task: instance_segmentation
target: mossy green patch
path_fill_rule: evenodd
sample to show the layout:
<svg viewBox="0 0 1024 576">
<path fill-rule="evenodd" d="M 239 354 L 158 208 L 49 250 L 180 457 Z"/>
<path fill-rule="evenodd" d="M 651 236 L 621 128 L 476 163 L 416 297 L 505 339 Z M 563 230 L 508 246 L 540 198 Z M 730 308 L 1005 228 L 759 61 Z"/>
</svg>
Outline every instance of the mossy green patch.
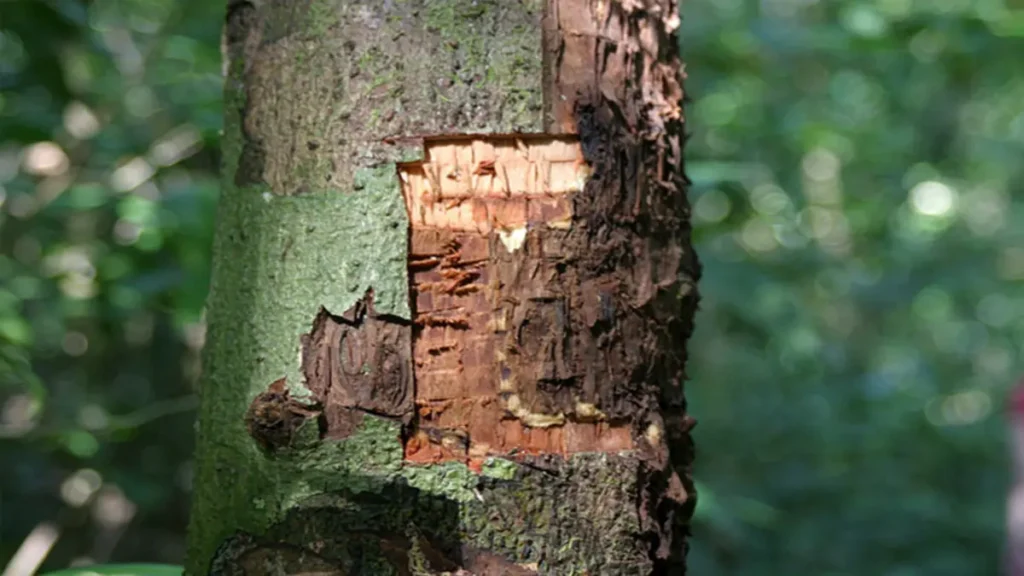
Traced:
<svg viewBox="0 0 1024 576">
<path fill-rule="evenodd" d="M 448 462 L 429 466 L 407 466 L 402 469 L 401 476 L 407 481 L 409 485 L 425 493 L 445 498 L 454 502 L 471 502 L 477 495 L 475 488 L 479 479 L 465 464 L 454 462 Z"/>
<path fill-rule="evenodd" d="M 409 312 L 406 264 L 407 260 L 407 220 L 393 165 L 357 172 L 358 194 L 318 193 L 295 196 L 281 196 L 249 188 L 226 194 L 227 207 L 221 213 L 221 226 L 227 237 L 219 247 L 229 258 L 220 258 L 214 278 L 213 297 L 223 289 L 232 290 L 232 298 L 247 298 L 260 309 L 256 315 L 232 313 L 238 306 L 222 306 L 229 317 L 217 319 L 235 330 L 251 330 L 255 336 L 254 349 L 219 360 L 230 365 L 247 360 L 258 364 L 263 376 L 251 385 L 252 397 L 276 379 L 286 375 L 291 386 L 301 381 L 298 359 L 301 334 L 308 332 L 320 306 L 337 315 L 343 312 L 372 287 L 378 312 L 408 318 Z"/>
<path fill-rule="evenodd" d="M 243 416 L 249 402 L 275 380 L 285 375 L 295 396 L 309 395 L 302 383 L 299 363 L 300 335 L 309 331 L 319 307 L 341 314 L 372 287 L 379 312 L 409 318 L 406 277 L 407 223 L 393 164 L 361 172 L 359 192 L 279 196 L 259 188 L 227 189 L 222 196 L 212 285 L 200 417 L 195 513 L 203 515 L 203 522 L 193 521 L 191 558 L 207 558 L 230 530 L 263 528 L 285 509 L 284 504 L 335 485 L 330 476 L 341 478 L 354 469 L 380 468 L 386 460 L 395 468 L 402 457 L 397 428 L 380 427 L 370 416 L 359 434 L 343 443 L 318 443 L 303 430 L 295 449 L 296 459 L 266 459 L 244 429 Z M 267 504 L 261 509 L 252 504 L 257 497 Z"/>
<path fill-rule="evenodd" d="M 483 476 L 505 480 L 510 480 L 514 477 L 516 472 L 519 467 L 515 462 L 502 458 L 492 457 L 488 457 L 485 461 L 481 472 Z"/>
<path fill-rule="evenodd" d="M 494 21 L 503 18 L 504 1 L 500 0 L 464 0 L 449 2 L 432 2 L 427 4 L 424 19 L 427 28 L 436 32 L 445 40 L 444 47 L 459 56 L 462 66 L 474 72 L 478 70 L 484 73 L 483 78 L 473 78 L 474 82 L 484 80 L 491 82 L 507 83 L 523 71 L 531 74 L 538 61 L 539 45 L 529 45 L 535 31 L 527 29 L 528 23 L 511 25 L 506 43 L 495 45 L 492 38 L 479 33 L 479 29 L 489 27 Z M 538 6 L 533 9 L 539 14 L 540 10 Z M 539 68 L 535 72 L 539 75 Z"/>
<path fill-rule="evenodd" d="M 337 25 L 340 16 L 337 0 L 310 0 L 310 4 L 306 12 L 306 24 L 303 33 L 309 37 L 318 37 L 323 35 L 333 26 Z"/>
<path fill-rule="evenodd" d="M 539 2 L 527 2 L 525 6 L 517 7 L 516 11 L 534 15 L 537 21 L 508 19 L 507 3 L 500 0 L 453 1 L 428 3 L 425 11 L 424 20 L 428 30 L 435 30 L 444 40 L 442 48 L 457 65 L 447 70 L 437 67 L 438 77 L 448 77 L 452 83 L 475 92 L 500 93 L 503 109 L 514 124 L 529 125 L 539 112 L 541 93 L 535 82 L 542 76 L 541 67 L 539 21 L 542 8 Z M 480 30 L 500 30 L 501 41 L 496 42 L 494 37 Z M 490 128 L 500 130 L 498 125 Z"/>
</svg>

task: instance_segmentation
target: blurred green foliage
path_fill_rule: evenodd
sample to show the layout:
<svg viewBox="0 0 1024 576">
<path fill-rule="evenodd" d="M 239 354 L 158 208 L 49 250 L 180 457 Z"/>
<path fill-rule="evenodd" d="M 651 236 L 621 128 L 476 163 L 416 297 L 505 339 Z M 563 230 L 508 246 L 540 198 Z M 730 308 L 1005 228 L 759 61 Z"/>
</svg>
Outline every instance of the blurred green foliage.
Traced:
<svg viewBox="0 0 1024 576">
<path fill-rule="evenodd" d="M 105 564 L 103 565 L 92 565 L 86 568 L 74 568 L 47 573 L 43 576 L 181 576 L 183 572 L 183 567 L 177 566 L 150 564 Z"/>
<path fill-rule="evenodd" d="M 697 249 L 705 265 L 702 309 L 691 348 L 691 409 L 697 417 L 699 499 L 690 561 L 693 574 L 957 576 L 997 572 L 1007 474 L 1003 396 L 1024 366 L 1024 202 L 1020 197 L 1024 161 L 1024 4 L 1009 0 L 685 0 L 681 47 L 688 66 L 689 160 Z M 0 564 L 26 542 L 52 543 L 44 568 L 96 561 L 181 562 L 190 478 L 194 397 L 216 196 L 221 94 L 219 39 L 224 3 L 204 0 L 0 0 L 0 476 Z"/>
<path fill-rule="evenodd" d="M 999 565 L 1008 468 L 1002 412 L 1006 390 L 1023 371 L 1020 352 L 1024 343 L 1024 110 L 1024 7 L 1005 8 L 1001 0 L 892 0 L 832 2 L 808 0 L 692 0 L 684 3 L 683 54 L 689 65 L 689 161 L 698 251 L 706 266 L 703 303 L 691 349 L 690 407 L 698 419 L 696 478 L 701 482 L 691 566 L 695 574 L 940 575 L 995 574 Z"/>
<path fill-rule="evenodd" d="M 208 284 L 209 252 L 216 201 L 221 99 L 219 36 L 225 7 L 218 2 L 146 0 L 8 0 L 0 2 L 0 464 L 0 567 L 26 541 L 38 552 L 54 542 L 43 569 L 55 569 L 77 561 L 181 561 L 189 490 L 198 351 L 202 343 L 202 308 Z"/>
</svg>

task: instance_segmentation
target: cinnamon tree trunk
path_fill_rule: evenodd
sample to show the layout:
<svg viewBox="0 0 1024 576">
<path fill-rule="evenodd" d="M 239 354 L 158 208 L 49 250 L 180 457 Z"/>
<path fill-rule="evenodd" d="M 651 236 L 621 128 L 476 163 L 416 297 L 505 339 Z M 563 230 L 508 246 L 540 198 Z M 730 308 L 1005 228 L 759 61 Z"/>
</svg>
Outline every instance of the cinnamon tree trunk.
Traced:
<svg viewBox="0 0 1024 576">
<path fill-rule="evenodd" d="M 256 0 L 231 3 L 225 35 L 227 66 L 224 180 L 216 240 L 198 431 L 197 468 L 187 567 L 188 574 L 682 574 L 687 521 L 693 506 L 690 429 L 683 393 L 685 350 L 697 301 L 698 260 L 692 251 L 683 161 L 682 76 L 675 33 L 679 21 L 675 0 Z"/>
</svg>

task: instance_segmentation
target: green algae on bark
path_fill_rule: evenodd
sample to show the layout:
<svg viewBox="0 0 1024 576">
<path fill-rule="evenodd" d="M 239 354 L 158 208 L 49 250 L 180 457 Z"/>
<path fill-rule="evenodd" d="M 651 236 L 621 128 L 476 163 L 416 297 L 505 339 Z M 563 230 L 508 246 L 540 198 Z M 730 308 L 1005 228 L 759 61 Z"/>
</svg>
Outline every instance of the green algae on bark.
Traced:
<svg viewBox="0 0 1024 576">
<path fill-rule="evenodd" d="M 470 473 L 462 464 L 447 464 L 434 471 L 406 467 L 393 474 L 374 477 L 367 482 L 342 483 L 340 489 L 322 492 L 294 503 L 284 518 L 258 536 L 245 532 L 227 539 L 218 557 L 236 559 L 253 550 L 282 544 L 299 549 L 311 549 L 338 573 L 403 574 L 416 554 L 411 544 L 418 541 L 426 551 L 420 561 L 433 570 L 462 567 L 476 574 L 649 574 L 654 566 L 643 545 L 631 536 L 639 521 L 636 505 L 639 460 L 628 455 L 577 455 L 546 471 L 520 466 L 510 478 L 491 478 Z M 226 566 L 217 574 L 236 574 Z M 428 485 L 415 481 L 431 477 Z M 496 563 L 499 571 L 485 570 Z"/>
</svg>

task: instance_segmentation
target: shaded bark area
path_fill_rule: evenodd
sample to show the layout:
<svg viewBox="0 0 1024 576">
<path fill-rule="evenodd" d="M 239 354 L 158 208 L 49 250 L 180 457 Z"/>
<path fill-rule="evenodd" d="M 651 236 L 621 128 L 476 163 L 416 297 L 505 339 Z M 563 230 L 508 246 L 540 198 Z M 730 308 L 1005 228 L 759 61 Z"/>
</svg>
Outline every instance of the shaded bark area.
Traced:
<svg viewBox="0 0 1024 576">
<path fill-rule="evenodd" d="M 476 495 L 466 502 L 439 492 L 416 487 L 404 479 L 378 482 L 371 491 L 341 489 L 313 497 L 294 507 L 282 521 L 260 535 L 240 533 L 223 542 L 211 571 L 212 575 L 293 574 L 315 565 L 328 574 L 370 574 L 377 576 L 454 573 L 494 576 L 541 574 L 652 574 L 657 570 L 649 559 L 646 544 L 632 532 L 639 520 L 636 506 L 638 462 L 634 458 L 594 454 L 552 459 L 543 468 L 523 466 L 506 478 L 472 475 L 471 486 Z"/>
</svg>

